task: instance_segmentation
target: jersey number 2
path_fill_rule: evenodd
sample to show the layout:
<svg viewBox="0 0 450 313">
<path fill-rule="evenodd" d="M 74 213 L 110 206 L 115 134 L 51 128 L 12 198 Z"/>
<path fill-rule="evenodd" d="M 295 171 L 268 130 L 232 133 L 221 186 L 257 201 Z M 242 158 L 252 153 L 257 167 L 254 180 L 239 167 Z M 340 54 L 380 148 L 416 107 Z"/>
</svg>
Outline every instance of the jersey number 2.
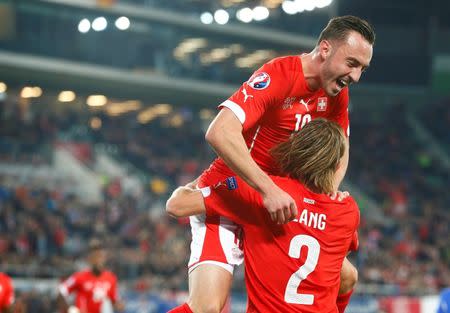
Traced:
<svg viewBox="0 0 450 313">
<path fill-rule="evenodd" d="M 289 256 L 293 258 L 300 258 L 301 247 L 308 246 L 308 254 L 305 262 L 296 272 L 292 274 L 287 284 L 284 299 L 288 303 L 295 304 L 312 305 L 314 302 L 314 295 L 310 294 L 302 294 L 297 292 L 300 284 L 309 274 L 315 270 L 318 260 L 320 252 L 320 243 L 314 238 L 307 235 L 297 235 L 291 240 L 289 250 Z"/>
</svg>

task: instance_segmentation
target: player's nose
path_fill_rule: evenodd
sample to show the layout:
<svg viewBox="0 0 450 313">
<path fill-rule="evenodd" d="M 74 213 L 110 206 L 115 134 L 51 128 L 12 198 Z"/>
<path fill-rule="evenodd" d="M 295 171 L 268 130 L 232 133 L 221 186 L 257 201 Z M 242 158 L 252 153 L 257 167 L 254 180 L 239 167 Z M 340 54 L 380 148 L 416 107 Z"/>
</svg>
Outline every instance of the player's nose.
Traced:
<svg viewBox="0 0 450 313">
<path fill-rule="evenodd" d="M 362 70 L 358 68 L 359 69 L 354 69 L 350 74 L 351 81 L 352 83 L 356 83 L 359 82 L 360 78 L 362 74 Z"/>
</svg>

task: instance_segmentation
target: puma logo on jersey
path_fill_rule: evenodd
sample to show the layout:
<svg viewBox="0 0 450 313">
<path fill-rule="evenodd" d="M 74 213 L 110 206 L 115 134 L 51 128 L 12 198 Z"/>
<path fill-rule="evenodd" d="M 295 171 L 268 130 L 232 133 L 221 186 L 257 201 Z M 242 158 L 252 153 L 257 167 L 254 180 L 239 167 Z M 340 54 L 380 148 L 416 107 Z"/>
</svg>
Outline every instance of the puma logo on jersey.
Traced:
<svg viewBox="0 0 450 313">
<path fill-rule="evenodd" d="M 247 94 L 247 92 L 245 88 L 244 89 L 243 87 L 242 92 L 244 96 L 244 103 L 246 102 L 248 98 L 253 98 L 253 95 L 251 95 Z"/>
<path fill-rule="evenodd" d="M 311 100 L 310 98 L 306 103 L 302 98 L 300 101 L 300 102 L 303 106 L 304 105 L 308 113 L 309 111 L 308 105 Z"/>
</svg>

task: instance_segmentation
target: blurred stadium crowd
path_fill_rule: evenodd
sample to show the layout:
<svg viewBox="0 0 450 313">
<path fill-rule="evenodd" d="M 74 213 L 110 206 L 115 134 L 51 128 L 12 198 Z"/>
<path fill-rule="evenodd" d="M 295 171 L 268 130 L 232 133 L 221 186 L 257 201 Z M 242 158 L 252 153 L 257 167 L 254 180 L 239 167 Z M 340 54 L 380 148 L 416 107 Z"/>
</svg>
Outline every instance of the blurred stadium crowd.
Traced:
<svg viewBox="0 0 450 313">
<path fill-rule="evenodd" d="M 85 244 L 93 236 L 106 238 L 110 254 L 110 265 L 122 281 L 126 280 L 134 290 L 176 290 L 186 285 L 190 233 L 187 220 L 173 220 L 166 216 L 163 209 L 166 197 L 173 187 L 193 180 L 206 168 L 214 156 L 204 140 L 204 122 L 195 110 L 180 109 L 184 123 L 170 123 L 162 116 L 147 124 L 138 124 L 133 113 L 111 118 L 105 114 L 96 114 L 101 125 L 92 125 L 92 116 L 74 112 L 62 115 L 45 112 L 25 116 L 8 100 L 1 103 L 0 164 L 10 166 L 23 164 L 48 165 L 52 164 L 52 148 L 63 140 L 86 144 L 90 152 L 82 161 L 89 167 L 97 146 L 115 147 L 115 157 L 132 164 L 134 171 L 151 177 L 143 190 L 137 192 L 126 187 L 126 181 L 119 177 L 103 177 L 103 199 L 99 205 L 88 204 L 72 190 L 70 180 L 59 178 L 28 177 L 5 173 L 0 175 L 0 260 L 2 269 L 16 277 L 51 278 L 61 279 L 82 266 Z M 361 250 L 351 257 L 359 269 L 359 291 L 377 293 L 377 286 L 388 287 L 391 294 L 416 295 L 431 294 L 450 284 L 449 210 L 450 196 L 447 189 L 450 184 L 450 178 L 440 163 L 416 137 L 410 135 L 404 107 L 407 103 L 392 104 L 388 112 L 380 116 L 357 113 L 351 115 L 351 158 L 347 179 L 376 201 L 385 216 L 380 220 L 365 219 L 366 208 L 362 202 L 362 221 L 360 232 Z M 448 133 L 438 125 L 450 125 L 450 101 L 443 101 L 434 112 L 418 112 L 428 129 L 445 143 L 449 143 Z M 51 306 L 52 298 L 34 297 L 32 293 L 23 295 L 24 299 Z M 235 282 L 237 290 L 243 288 L 242 277 Z M 34 303 L 29 307 L 40 307 Z"/>
</svg>

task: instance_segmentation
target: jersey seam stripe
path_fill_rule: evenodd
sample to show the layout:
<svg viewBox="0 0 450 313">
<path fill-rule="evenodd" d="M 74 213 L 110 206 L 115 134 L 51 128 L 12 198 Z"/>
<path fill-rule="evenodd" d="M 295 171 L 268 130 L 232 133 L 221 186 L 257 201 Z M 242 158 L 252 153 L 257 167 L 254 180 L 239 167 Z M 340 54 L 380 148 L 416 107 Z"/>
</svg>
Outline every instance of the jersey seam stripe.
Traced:
<svg viewBox="0 0 450 313">
<path fill-rule="evenodd" d="M 252 140 L 251 147 L 250 145 L 249 152 L 251 152 L 253 148 L 258 134 L 261 127 L 261 125 L 259 125 Z"/>
</svg>

